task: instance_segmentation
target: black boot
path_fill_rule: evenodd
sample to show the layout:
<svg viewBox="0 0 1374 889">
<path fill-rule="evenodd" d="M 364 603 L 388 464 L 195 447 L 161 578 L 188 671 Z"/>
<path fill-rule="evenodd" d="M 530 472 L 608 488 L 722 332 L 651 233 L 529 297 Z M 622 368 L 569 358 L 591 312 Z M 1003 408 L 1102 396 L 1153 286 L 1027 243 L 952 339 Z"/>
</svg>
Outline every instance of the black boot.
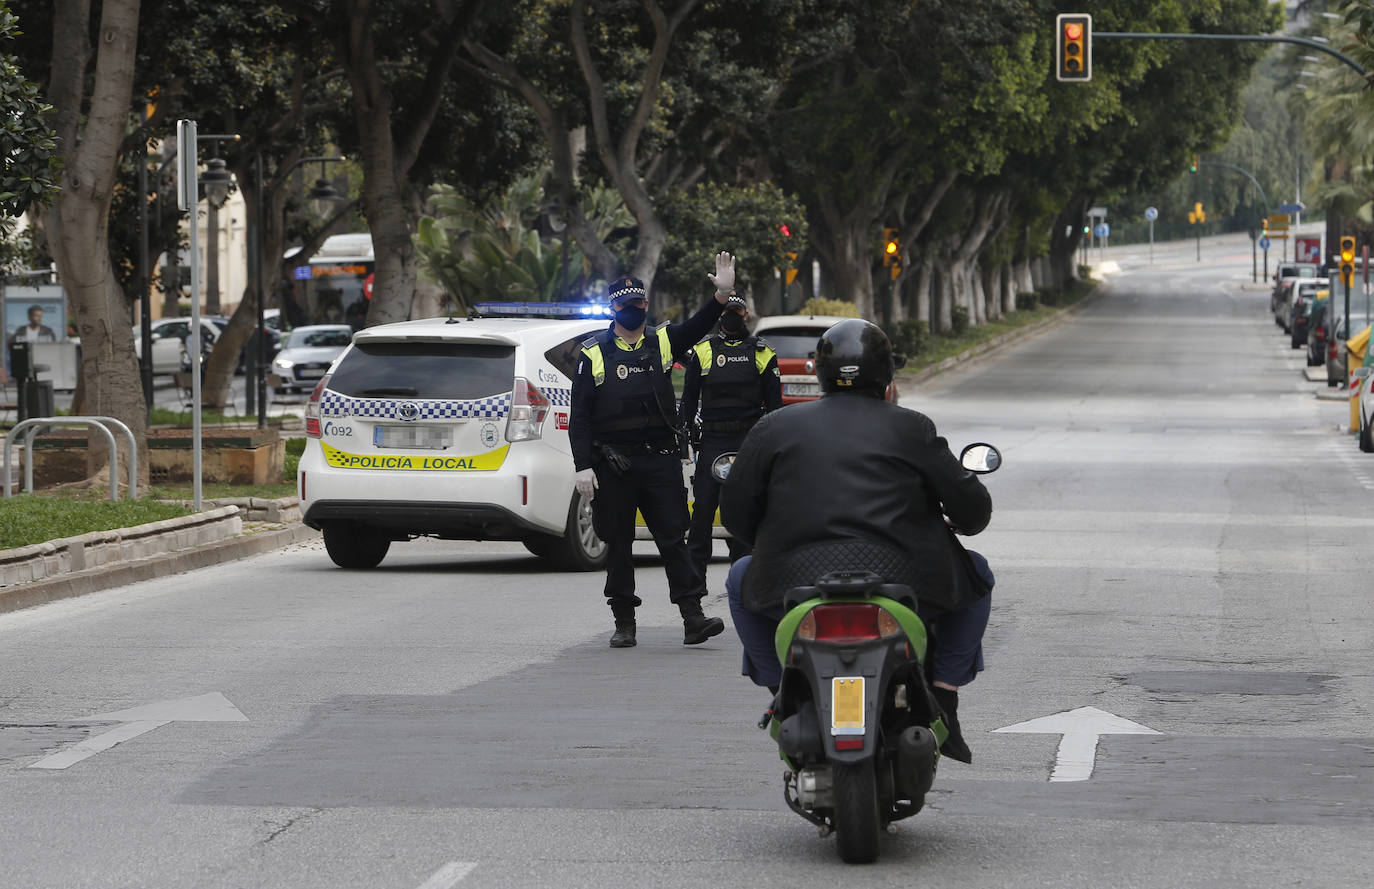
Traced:
<svg viewBox="0 0 1374 889">
<path fill-rule="evenodd" d="M 700 602 L 700 595 L 681 599 L 678 604 L 684 623 L 684 645 L 699 644 L 723 632 L 724 624 L 720 618 L 709 618 L 704 615 Z"/>
<path fill-rule="evenodd" d="M 973 755 L 963 738 L 957 716 L 958 702 L 958 693 L 954 690 L 937 687 L 932 687 L 932 692 L 943 713 L 943 719 L 948 731 L 947 738 L 939 749 L 942 754 L 960 762 L 971 764 Z"/>
<path fill-rule="evenodd" d="M 626 648 L 636 646 L 636 626 L 633 606 L 611 605 L 615 622 L 615 630 L 609 642 L 610 648 Z"/>
</svg>

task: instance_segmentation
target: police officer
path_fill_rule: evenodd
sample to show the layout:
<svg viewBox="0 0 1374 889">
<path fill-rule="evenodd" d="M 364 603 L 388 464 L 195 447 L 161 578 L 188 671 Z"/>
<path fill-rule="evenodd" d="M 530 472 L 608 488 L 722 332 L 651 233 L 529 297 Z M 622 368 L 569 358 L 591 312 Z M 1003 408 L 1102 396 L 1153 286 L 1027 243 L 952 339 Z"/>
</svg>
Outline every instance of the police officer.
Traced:
<svg viewBox="0 0 1374 889">
<path fill-rule="evenodd" d="M 748 309 L 745 300 L 732 292 L 727 300 L 716 334 L 696 345 L 687 357 L 681 408 L 682 425 L 691 428 L 695 423 L 700 408 L 700 439 L 698 444 L 696 470 L 693 480 L 694 504 L 687 544 L 697 570 L 704 578 L 712 550 L 712 533 L 721 484 L 711 475 L 711 463 L 722 454 L 737 451 L 745 436 L 764 413 L 781 407 L 781 385 L 776 353 L 766 342 L 747 333 Z M 726 538 L 731 562 L 750 552 L 748 547 L 733 537 Z"/>
<path fill-rule="evenodd" d="M 664 562 L 671 601 L 678 605 L 684 622 L 684 644 L 697 644 L 724 631 L 722 619 L 705 617 L 700 603 L 706 587 L 690 558 L 685 541 L 689 520 L 681 466 L 682 453 L 671 373 L 675 357 L 709 333 L 722 311 L 734 283 L 734 259 L 726 252 L 716 256 L 717 274 L 709 275 L 717 294 L 686 322 L 646 330 L 647 292 L 641 280 L 627 277 L 612 282 L 609 294 L 614 321 L 607 329 L 585 341 L 572 387 L 569 431 L 577 490 L 592 503 L 594 528 L 607 546 L 607 576 L 604 590 L 616 625 L 609 646 L 620 649 L 636 645 L 635 609 L 638 605 L 632 558 L 636 509 L 641 513 Z"/>
</svg>

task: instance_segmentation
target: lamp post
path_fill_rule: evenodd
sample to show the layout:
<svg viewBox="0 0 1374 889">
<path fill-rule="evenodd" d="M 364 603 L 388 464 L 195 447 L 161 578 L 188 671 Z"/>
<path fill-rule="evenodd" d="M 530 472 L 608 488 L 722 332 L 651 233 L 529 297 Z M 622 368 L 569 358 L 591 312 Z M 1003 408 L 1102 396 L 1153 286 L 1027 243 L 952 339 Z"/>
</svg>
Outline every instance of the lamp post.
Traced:
<svg viewBox="0 0 1374 889">
<path fill-rule="evenodd" d="M 208 208 L 207 223 L 206 310 L 214 315 L 220 312 L 218 218 L 218 211 L 226 202 L 234 179 L 226 168 L 226 162 L 218 156 L 209 159 L 201 176 L 202 183 Z"/>
<path fill-rule="evenodd" d="M 253 364 L 253 379 L 250 384 L 248 410 L 253 410 L 253 395 L 255 390 L 259 429 L 266 428 L 267 397 L 266 392 L 267 367 L 264 311 L 267 293 L 264 284 L 264 269 L 266 260 L 263 255 L 260 235 L 255 231 L 249 238 L 250 245 L 249 263 L 257 294 L 256 346 Z M 293 172 L 306 163 L 321 163 L 321 175 L 306 196 L 315 212 L 322 217 L 326 215 L 331 203 L 347 200 L 346 196 L 339 193 L 324 176 L 324 164 L 344 162 L 345 156 L 329 157 L 315 156 L 300 159 L 279 174 L 278 181 L 283 181 Z M 265 198 L 265 173 L 262 155 L 259 151 L 255 156 L 256 177 L 255 198 L 257 226 L 262 227 L 267 206 Z M 283 232 L 285 227 L 283 210 Z"/>
</svg>

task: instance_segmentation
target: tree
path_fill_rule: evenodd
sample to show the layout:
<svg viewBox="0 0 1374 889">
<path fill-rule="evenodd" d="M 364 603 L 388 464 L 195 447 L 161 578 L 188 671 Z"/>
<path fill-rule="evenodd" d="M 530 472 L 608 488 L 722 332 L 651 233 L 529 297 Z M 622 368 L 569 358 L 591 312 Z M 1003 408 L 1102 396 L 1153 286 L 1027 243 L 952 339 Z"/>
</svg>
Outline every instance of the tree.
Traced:
<svg viewBox="0 0 1374 889">
<path fill-rule="evenodd" d="M 103 0 L 98 28 L 92 31 L 90 0 L 54 0 L 49 92 L 55 129 L 65 160 L 59 198 L 45 215 L 49 245 L 74 311 L 82 345 L 82 375 L 85 413 L 120 419 L 134 432 L 140 453 L 146 455 L 146 416 L 125 296 L 117 285 L 108 248 L 108 222 L 119 153 L 129 119 L 140 8 L 140 0 Z M 105 455 L 93 436 L 88 451 L 88 472 L 98 468 Z M 139 459 L 140 468 L 146 473 L 147 459 Z"/>
<path fill-rule="evenodd" d="M 46 205 L 57 193 L 56 177 L 60 169 L 55 132 L 43 120 L 53 109 L 40 98 L 38 87 L 24 76 L 17 58 L 9 52 L 9 43 L 24 34 L 18 28 L 18 20 L 11 12 L 4 0 L 0 0 L 0 107 L 6 110 L 0 124 L 0 219 L 20 217 L 32 207 Z"/>
</svg>

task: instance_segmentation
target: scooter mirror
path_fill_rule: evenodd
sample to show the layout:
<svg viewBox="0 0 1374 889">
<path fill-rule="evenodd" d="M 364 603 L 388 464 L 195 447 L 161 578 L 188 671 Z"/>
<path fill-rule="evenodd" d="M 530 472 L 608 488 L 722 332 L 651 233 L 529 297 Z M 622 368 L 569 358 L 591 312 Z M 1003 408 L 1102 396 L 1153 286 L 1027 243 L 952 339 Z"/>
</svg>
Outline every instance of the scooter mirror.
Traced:
<svg viewBox="0 0 1374 889">
<path fill-rule="evenodd" d="M 711 476 L 720 482 L 724 482 L 727 478 L 730 472 L 737 453 L 731 452 L 720 455 L 714 460 L 711 467 Z"/>
<path fill-rule="evenodd" d="M 1002 460 L 1000 452 L 996 447 L 985 443 L 969 444 L 961 453 L 960 460 L 961 465 L 970 472 L 981 474 L 991 473 L 1000 467 Z"/>
</svg>

